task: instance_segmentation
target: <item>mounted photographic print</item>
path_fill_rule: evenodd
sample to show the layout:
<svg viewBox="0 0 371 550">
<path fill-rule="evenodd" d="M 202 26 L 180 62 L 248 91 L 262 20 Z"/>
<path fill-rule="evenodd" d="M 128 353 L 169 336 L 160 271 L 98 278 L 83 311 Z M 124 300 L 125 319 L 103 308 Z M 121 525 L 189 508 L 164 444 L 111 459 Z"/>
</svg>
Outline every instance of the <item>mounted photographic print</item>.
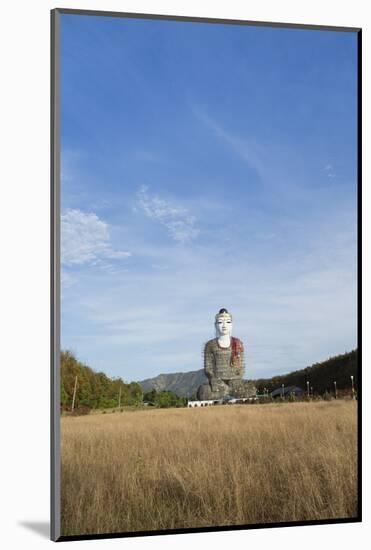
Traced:
<svg viewBox="0 0 371 550">
<path fill-rule="evenodd" d="M 52 540 L 66 540 L 360 521 L 360 402 L 361 392 L 359 308 L 360 146 L 360 29 L 249 22 L 57 9 L 52 12 Z"/>
</svg>

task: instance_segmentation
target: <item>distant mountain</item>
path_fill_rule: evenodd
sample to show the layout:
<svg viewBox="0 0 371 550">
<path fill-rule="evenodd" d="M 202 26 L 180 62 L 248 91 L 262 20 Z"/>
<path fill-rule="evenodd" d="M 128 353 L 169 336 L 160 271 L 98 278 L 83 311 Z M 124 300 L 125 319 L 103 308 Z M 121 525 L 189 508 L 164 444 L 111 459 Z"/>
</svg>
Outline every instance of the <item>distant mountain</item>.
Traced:
<svg viewBox="0 0 371 550">
<path fill-rule="evenodd" d="M 187 372 L 160 374 L 156 377 L 143 380 L 139 382 L 144 392 L 150 391 L 154 389 L 158 391 L 166 390 L 175 392 L 179 397 L 190 397 L 196 394 L 198 387 L 208 381 L 204 373 L 203 369 L 200 370 Z"/>
<path fill-rule="evenodd" d="M 350 375 L 354 376 L 354 383 L 356 388 L 357 386 L 357 349 L 350 352 L 330 358 L 325 361 L 318 363 L 306 368 L 286 374 L 274 376 L 268 379 L 251 380 L 261 393 L 264 387 L 271 391 L 279 387 L 283 384 L 288 385 L 295 385 L 300 387 L 305 390 L 307 379 L 315 392 L 322 393 L 326 391 L 333 391 L 333 384 L 336 380 L 338 389 L 343 389 L 351 387 L 351 382 Z M 204 369 L 187 372 L 163 374 L 139 382 L 144 392 L 154 389 L 157 391 L 168 390 L 172 391 L 181 397 L 190 397 L 196 394 L 198 387 L 203 383 L 208 382 L 203 370 Z"/>
</svg>

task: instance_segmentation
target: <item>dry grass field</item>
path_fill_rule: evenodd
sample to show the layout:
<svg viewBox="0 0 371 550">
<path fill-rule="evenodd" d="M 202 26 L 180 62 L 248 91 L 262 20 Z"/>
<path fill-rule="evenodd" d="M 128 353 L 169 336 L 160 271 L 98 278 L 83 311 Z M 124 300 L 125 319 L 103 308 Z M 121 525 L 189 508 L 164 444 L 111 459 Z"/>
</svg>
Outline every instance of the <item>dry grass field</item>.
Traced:
<svg viewBox="0 0 371 550">
<path fill-rule="evenodd" d="M 75 417 L 62 417 L 61 422 L 62 468 L 62 535 L 153 530 L 353 517 L 357 516 L 357 492 L 356 403 L 351 401 L 255 405 L 238 405 L 191 409 L 159 409 Z"/>
</svg>

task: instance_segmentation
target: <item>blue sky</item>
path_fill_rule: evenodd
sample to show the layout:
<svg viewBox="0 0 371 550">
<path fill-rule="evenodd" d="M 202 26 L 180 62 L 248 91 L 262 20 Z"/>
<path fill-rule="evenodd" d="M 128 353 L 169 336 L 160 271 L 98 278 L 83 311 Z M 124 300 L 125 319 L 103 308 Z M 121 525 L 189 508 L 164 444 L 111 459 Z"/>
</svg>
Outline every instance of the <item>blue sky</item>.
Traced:
<svg viewBox="0 0 371 550">
<path fill-rule="evenodd" d="M 95 369 L 133 381 L 163 373 L 201 369 L 203 343 L 214 336 L 214 314 L 223 306 L 233 312 L 234 334 L 245 342 L 247 378 L 256 378 L 295 370 L 356 347 L 356 33 L 85 16 L 64 14 L 61 19 L 61 193 L 62 279 L 61 345 Z"/>
</svg>

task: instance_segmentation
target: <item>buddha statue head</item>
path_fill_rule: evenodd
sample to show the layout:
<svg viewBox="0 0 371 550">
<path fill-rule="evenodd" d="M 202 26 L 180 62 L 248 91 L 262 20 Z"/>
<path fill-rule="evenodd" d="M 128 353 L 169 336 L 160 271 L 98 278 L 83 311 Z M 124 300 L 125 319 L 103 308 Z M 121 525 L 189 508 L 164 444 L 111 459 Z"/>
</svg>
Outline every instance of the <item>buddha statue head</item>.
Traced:
<svg viewBox="0 0 371 550">
<path fill-rule="evenodd" d="M 223 308 L 218 311 L 215 317 L 215 323 L 216 333 L 217 337 L 224 336 L 231 336 L 232 330 L 232 316 L 227 309 Z"/>
</svg>

